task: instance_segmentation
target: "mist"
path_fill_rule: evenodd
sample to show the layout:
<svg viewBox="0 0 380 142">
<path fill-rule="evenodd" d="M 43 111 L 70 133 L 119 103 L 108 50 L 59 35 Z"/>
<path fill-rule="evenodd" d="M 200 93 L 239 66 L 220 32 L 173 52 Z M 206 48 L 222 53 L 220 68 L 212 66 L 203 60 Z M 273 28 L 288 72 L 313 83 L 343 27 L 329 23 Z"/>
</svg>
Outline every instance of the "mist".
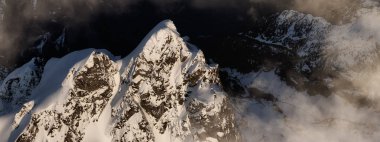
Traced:
<svg viewBox="0 0 380 142">
<path fill-rule="evenodd" d="M 331 95 L 310 95 L 306 91 L 302 92 L 288 85 L 283 81 L 273 72 L 247 74 L 239 78 L 246 78 L 255 77 L 254 81 L 249 83 L 249 86 L 256 88 L 266 93 L 272 94 L 279 100 L 276 102 L 252 102 L 242 99 L 238 99 L 234 100 L 239 114 L 243 114 L 241 117 L 241 129 L 244 141 L 257 141 L 272 142 L 276 141 L 293 142 L 302 142 L 307 141 L 318 142 L 322 141 L 373 142 L 380 140 L 380 122 L 379 118 L 380 102 L 380 67 L 379 63 L 380 59 L 379 43 L 380 39 L 380 10 L 376 1 L 363 1 L 347 23 L 336 24 L 332 26 L 330 32 L 326 33 L 324 44 L 322 48 L 323 70 L 331 75 L 323 80 L 332 91 Z M 320 5 L 315 4 L 316 8 Z"/>
</svg>

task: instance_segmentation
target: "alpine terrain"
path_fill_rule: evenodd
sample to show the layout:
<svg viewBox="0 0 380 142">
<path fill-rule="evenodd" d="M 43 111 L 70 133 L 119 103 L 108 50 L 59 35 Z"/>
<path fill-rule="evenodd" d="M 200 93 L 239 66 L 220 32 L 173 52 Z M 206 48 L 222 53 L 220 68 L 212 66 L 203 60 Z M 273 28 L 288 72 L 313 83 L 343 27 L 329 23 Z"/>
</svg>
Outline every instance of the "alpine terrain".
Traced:
<svg viewBox="0 0 380 142">
<path fill-rule="evenodd" d="M 380 2 L 376 0 L 227 0 L 90 0 L 0 0 L 0 142 L 310 142 L 377 142 L 380 138 L 380 64 Z"/>
<path fill-rule="evenodd" d="M 182 39 L 171 21 L 163 21 L 154 28 L 131 54 L 124 58 L 115 57 L 105 50 L 88 49 L 74 52 L 59 59 L 52 59 L 46 62 L 36 58 L 13 72 L 5 78 L 1 87 L 1 132 L 0 141 L 17 141 L 22 142 L 37 141 L 148 141 L 239 141 L 240 137 L 235 122 L 235 116 L 226 94 L 222 89 L 218 75 L 218 66 L 206 64 L 203 53 L 192 45 L 187 43 Z"/>
</svg>

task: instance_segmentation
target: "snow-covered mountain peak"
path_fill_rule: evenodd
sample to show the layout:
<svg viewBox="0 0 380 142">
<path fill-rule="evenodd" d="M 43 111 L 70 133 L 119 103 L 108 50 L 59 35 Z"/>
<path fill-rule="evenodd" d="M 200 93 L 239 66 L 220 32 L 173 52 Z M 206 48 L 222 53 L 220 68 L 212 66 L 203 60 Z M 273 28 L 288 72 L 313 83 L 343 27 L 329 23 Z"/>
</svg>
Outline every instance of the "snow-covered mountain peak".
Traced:
<svg viewBox="0 0 380 142">
<path fill-rule="evenodd" d="M 235 117 L 220 84 L 217 67 L 207 65 L 202 52 L 184 41 L 179 35 L 172 21 L 164 21 L 159 24 L 149 33 L 136 50 L 122 60 L 116 60 L 108 51 L 90 49 L 74 52 L 60 59 L 50 59 L 41 71 L 40 81 L 34 86 L 27 86 L 31 93 L 27 99 L 21 103 L 20 107 L 8 113 L 10 117 L 0 117 L 2 128 L 0 132 L 0 141 L 207 141 L 240 141 L 240 136 L 235 125 Z M 17 87 L 28 81 L 16 82 Z M 9 88 L 14 92 L 19 88 Z M 24 95 L 25 91 L 18 94 Z M 24 74 L 18 74 L 22 78 Z"/>
<path fill-rule="evenodd" d="M 202 141 L 209 139 L 224 141 L 233 140 L 238 140 L 239 136 L 233 123 L 228 122 L 221 124 L 221 119 L 234 119 L 234 116 L 229 107 L 220 86 L 216 67 L 208 66 L 205 62 L 204 56 L 202 52 L 184 41 L 175 30 L 174 25 L 169 21 L 165 21 L 156 26 L 133 53 L 124 60 L 126 68 L 122 73 L 122 82 L 128 84 L 125 89 L 125 93 L 130 95 L 125 96 L 121 104 L 124 104 L 113 109 L 113 115 L 117 116 L 116 121 L 126 121 L 124 124 L 118 122 L 113 132 L 124 137 L 126 133 L 132 133 L 138 136 L 130 139 L 140 141 Z M 134 121 L 125 120 L 135 116 L 140 124 L 151 124 L 149 131 L 142 132 L 133 127 L 148 127 L 146 126 L 135 126 Z M 124 112 L 125 108 L 131 107 L 133 111 Z M 122 140 L 120 137 L 114 140 Z M 218 136 L 218 134 L 223 133 L 223 135 Z M 125 117 L 119 117 L 127 114 Z"/>
<path fill-rule="evenodd" d="M 158 57 L 153 55 L 156 54 L 161 54 L 159 50 L 174 50 L 178 51 L 183 50 L 189 50 L 180 48 L 185 46 L 185 44 L 179 33 L 178 33 L 176 28 L 174 24 L 171 20 L 165 20 L 156 25 L 145 37 L 142 41 L 138 46 L 130 55 L 135 56 L 138 54 L 142 53 L 151 56 L 148 58 L 156 58 Z M 168 44 L 167 49 L 161 49 L 158 47 L 166 47 L 164 46 Z"/>
</svg>

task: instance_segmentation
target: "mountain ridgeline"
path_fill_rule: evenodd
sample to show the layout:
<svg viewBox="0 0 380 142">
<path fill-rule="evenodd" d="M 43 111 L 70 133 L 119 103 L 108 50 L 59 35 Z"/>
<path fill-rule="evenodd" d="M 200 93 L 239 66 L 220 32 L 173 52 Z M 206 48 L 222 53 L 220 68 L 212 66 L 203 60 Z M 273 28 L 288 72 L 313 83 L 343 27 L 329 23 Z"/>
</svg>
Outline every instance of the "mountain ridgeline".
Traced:
<svg viewBox="0 0 380 142">
<path fill-rule="evenodd" d="M 0 114 L 5 115 L 15 115 L 2 123 L 2 141 L 91 141 L 95 140 L 110 141 L 203 141 L 207 140 L 230 141 L 240 141 L 240 136 L 235 123 L 235 114 L 222 88 L 218 74 L 218 67 L 207 65 L 202 51 L 187 43 L 179 36 L 174 25 L 171 21 L 164 21 L 159 24 L 150 32 L 139 46 L 129 55 L 122 59 L 118 59 L 105 50 L 89 49 L 75 52 L 58 59 L 52 59 L 47 62 L 41 61 L 37 58 L 13 72 L 5 79 L 2 88 Z"/>
</svg>

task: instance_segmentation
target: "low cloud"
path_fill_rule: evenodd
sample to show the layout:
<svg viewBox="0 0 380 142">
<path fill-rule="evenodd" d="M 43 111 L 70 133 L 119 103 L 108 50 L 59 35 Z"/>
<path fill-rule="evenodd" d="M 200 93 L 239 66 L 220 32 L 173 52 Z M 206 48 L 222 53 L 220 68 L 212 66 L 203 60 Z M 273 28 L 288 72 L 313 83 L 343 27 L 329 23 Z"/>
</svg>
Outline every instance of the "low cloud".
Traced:
<svg viewBox="0 0 380 142">
<path fill-rule="evenodd" d="M 331 31 L 326 34 L 322 53 L 322 57 L 325 62 L 324 71 L 330 72 L 334 74 L 332 78 L 326 78 L 325 82 L 333 91 L 330 96 L 317 95 L 313 96 L 305 92 L 301 92 L 289 86 L 273 73 L 266 73 L 252 74 L 256 78 L 248 86 L 257 88 L 266 93 L 272 94 L 278 98 L 277 102 L 263 102 L 248 101 L 245 99 L 237 99 L 235 103 L 238 113 L 242 114 L 240 127 L 245 141 L 256 141 L 273 142 L 277 141 L 292 142 L 302 142 L 307 141 L 318 142 L 322 141 L 369 142 L 377 142 L 380 138 L 380 110 L 380 67 L 379 63 L 380 59 L 380 26 L 376 23 L 380 23 L 380 8 L 377 7 L 378 3 L 373 1 L 364 1 L 351 18 L 349 22 L 332 26 Z M 244 79 L 253 76 L 248 74 L 240 77 Z"/>
</svg>

